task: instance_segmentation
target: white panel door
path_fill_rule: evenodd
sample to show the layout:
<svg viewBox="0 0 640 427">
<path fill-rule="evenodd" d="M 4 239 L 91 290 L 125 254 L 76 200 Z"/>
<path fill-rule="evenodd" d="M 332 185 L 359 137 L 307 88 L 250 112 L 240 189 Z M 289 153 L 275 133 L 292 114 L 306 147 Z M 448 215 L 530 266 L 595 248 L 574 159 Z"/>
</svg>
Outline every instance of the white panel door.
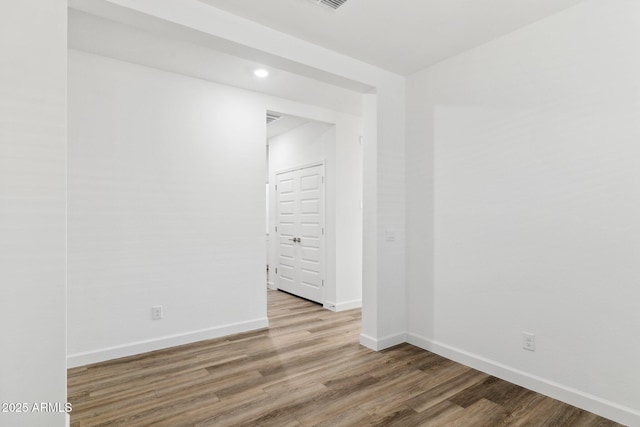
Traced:
<svg viewBox="0 0 640 427">
<path fill-rule="evenodd" d="M 278 288 L 310 300 L 322 303 L 323 269 L 323 254 L 324 232 L 323 228 L 324 184 L 323 165 L 314 166 L 276 174 L 277 210 L 277 233 L 279 252 L 278 256 L 279 264 L 277 268 Z"/>
</svg>

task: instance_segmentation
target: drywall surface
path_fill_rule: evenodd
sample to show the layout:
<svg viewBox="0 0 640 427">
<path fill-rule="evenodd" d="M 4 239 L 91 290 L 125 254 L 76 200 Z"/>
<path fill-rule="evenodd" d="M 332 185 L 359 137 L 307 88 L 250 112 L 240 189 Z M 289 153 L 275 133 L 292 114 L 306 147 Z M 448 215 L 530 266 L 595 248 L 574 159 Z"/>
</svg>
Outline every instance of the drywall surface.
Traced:
<svg viewBox="0 0 640 427">
<path fill-rule="evenodd" d="M 362 306 L 363 226 L 363 149 L 362 145 L 363 123 L 362 118 L 344 114 L 336 114 L 336 154 L 335 167 L 336 173 L 335 180 L 336 194 L 335 198 L 336 264 L 336 310 L 340 311 Z"/>
<path fill-rule="evenodd" d="M 0 4 L 0 316 L 2 328 L 0 359 L 0 426 L 65 426 L 66 383 L 65 264 L 65 176 L 66 132 L 66 1 L 27 0 L 18 2 L 4 2 Z"/>
<path fill-rule="evenodd" d="M 212 43 L 226 52 L 297 74 L 353 89 L 359 88 L 370 97 L 363 108 L 365 128 L 376 130 L 367 132 L 363 152 L 364 197 L 363 218 L 364 225 L 363 242 L 363 309 L 361 342 L 369 347 L 378 349 L 402 342 L 406 332 L 405 226 L 405 78 L 347 56 L 334 52 L 209 6 L 197 0 L 181 0 L 178 8 L 173 0 L 95 0 L 90 2 L 82 1 L 71 1 L 72 7 L 121 22 L 160 31 L 169 36 L 183 37 L 183 28 L 192 29 L 215 39 Z M 152 66 L 158 66 L 164 59 L 154 58 Z M 386 232 L 392 232 L 394 240 L 387 240 Z M 275 107 L 271 110 L 285 112 Z M 376 115 L 368 117 L 368 112 Z M 143 52 L 142 57 L 150 56 Z"/>
<path fill-rule="evenodd" d="M 591 0 L 408 78 L 408 145 L 409 233 L 412 237 L 409 242 L 409 340 L 632 426 L 640 424 L 640 341 L 635 338 L 640 320 L 639 289 L 640 207 L 640 57 L 636 54 L 640 38 L 640 6 L 639 2 Z M 522 350 L 522 331 L 536 334 L 536 352 Z M 429 246 L 429 236 L 434 236 L 434 247 Z"/>
<path fill-rule="evenodd" d="M 310 122 L 269 140 L 270 210 L 270 232 L 275 232 L 276 218 L 276 204 L 275 177 L 278 172 L 302 166 L 321 163 L 325 164 L 325 274 L 324 305 L 335 310 L 343 310 L 361 306 L 362 280 L 362 214 L 360 206 L 362 195 L 362 166 L 360 140 L 361 122 L 359 118 L 337 113 L 334 124 Z M 270 238 L 270 268 L 277 267 L 277 239 Z M 275 272 L 270 280 L 274 281 L 273 286 L 277 286 Z"/>
<path fill-rule="evenodd" d="M 265 178 L 265 102 L 253 93 L 158 70 L 71 50 L 69 54 L 69 160 L 68 164 L 69 326 L 69 364 L 76 365 L 266 326 L 266 290 L 264 270 Z M 152 320 L 152 306 L 163 306 L 163 320 Z"/>
</svg>

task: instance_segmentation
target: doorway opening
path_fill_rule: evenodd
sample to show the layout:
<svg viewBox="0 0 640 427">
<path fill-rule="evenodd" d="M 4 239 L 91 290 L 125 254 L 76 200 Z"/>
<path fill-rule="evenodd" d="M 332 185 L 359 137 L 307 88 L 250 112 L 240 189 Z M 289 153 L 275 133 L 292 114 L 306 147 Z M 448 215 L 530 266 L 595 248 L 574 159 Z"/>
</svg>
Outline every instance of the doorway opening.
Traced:
<svg viewBox="0 0 640 427">
<path fill-rule="evenodd" d="M 361 124 L 359 119 L 333 123 L 324 122 L 274 111 L 267 111 L 267 176 L 266 191 L 267 207 L 267 286 L 271 289 L 284 291 L 321 304 L 327 309 L 340 311 L 361 306 L 362 226 L 361 196 L 362 192 L 362 177 L 360 135 Z M 345 203 L 348 197 L 353 197 L 352 203 Z M 346 160 L 350 162 L 348 167 L 342 162 Z"/>
</svg>

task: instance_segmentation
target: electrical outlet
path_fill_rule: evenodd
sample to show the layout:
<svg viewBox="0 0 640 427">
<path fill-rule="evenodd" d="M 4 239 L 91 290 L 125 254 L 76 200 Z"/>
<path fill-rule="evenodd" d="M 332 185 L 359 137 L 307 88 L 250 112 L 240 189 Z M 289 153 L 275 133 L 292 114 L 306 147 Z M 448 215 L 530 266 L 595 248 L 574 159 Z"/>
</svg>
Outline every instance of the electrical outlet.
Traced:
<svg viewBox="0 0 640 427">
<path fill-rule="evenodd" d="M 152 319 L 155 320 L 161 320 L 163 317 L 163 307 L 161 306 L 153 306 L 152 309 Z"/>
<path fill-rule="evenodd" d="M 535 351 L 535 335 L 531 333 L 524 332 L 522 333 L 523 341 L 523 349 L 530 351 Z"/>
</svg>

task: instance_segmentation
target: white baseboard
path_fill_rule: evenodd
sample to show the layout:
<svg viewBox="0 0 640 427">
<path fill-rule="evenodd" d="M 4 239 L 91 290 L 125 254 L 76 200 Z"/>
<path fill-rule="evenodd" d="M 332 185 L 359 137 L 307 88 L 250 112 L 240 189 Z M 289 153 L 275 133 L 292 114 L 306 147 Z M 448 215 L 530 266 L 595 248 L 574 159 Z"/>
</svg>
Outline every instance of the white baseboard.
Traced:
<svg viewBox="0 0 640 427">
<path fill-rule="evenodd" d="M 360 344 L 366 347 L 375 351 L 377 351 L 377 340 L 367 335 L 361 333 L 360 338 Z"/>
<path fill-rule="evenodd" d="M 362 300 L 355 300 L 339 303 L 328 301 L 324 302 L 323 307 L 327 309 L 331 310 L 335 312 L 339 312 L 358 308 L 362 308 Z"/>
<path fill-rule="evenodd" d="M 532 390 L 607 418 L 622 424 L 632 426 L 640 426 L 640 412 L 635 410 L 552 381 L 539 377 L 445 344 L 409 332 L 406 336 L 406 342 L 486 373 Z"/>
<path fill-rule="evenodd" d="M 323 304 L 323 308 L 336 312 L 337 312 L 336 303 L 334 302 L 329 301 L 325 301 Z"/>
<path fill-rule="evenodd" d="M 268 317 L 210 328 L 143 341 L 137 342 L 85 352 L 67 355 L 67 367 L 71 368 L 133 355 L 195 342 L 219 337 L 268 327 Z"/>
<path fill-rule="evenodd" d="M 360 308 L 362 307 L 362 301 L 360 300 L 354 300 L 352 301 L 348 301 L 336 304 L 336 310 L 337 312 Z"/>
<path fill-rule="evenodd" d="M 268 288 L 272 290 L 278 290 L 277 286 L 272 282 L 268 282 L 267 285 Z"/>
<path fill-rule="evenodd" d="M 360 334 L 360 344 L 373 350 L 378 351 L 406 342 L 406 334 L 402 333 L 398 334 L 391 335 L 377 339 L 364 334 Z"/>
</svg>

